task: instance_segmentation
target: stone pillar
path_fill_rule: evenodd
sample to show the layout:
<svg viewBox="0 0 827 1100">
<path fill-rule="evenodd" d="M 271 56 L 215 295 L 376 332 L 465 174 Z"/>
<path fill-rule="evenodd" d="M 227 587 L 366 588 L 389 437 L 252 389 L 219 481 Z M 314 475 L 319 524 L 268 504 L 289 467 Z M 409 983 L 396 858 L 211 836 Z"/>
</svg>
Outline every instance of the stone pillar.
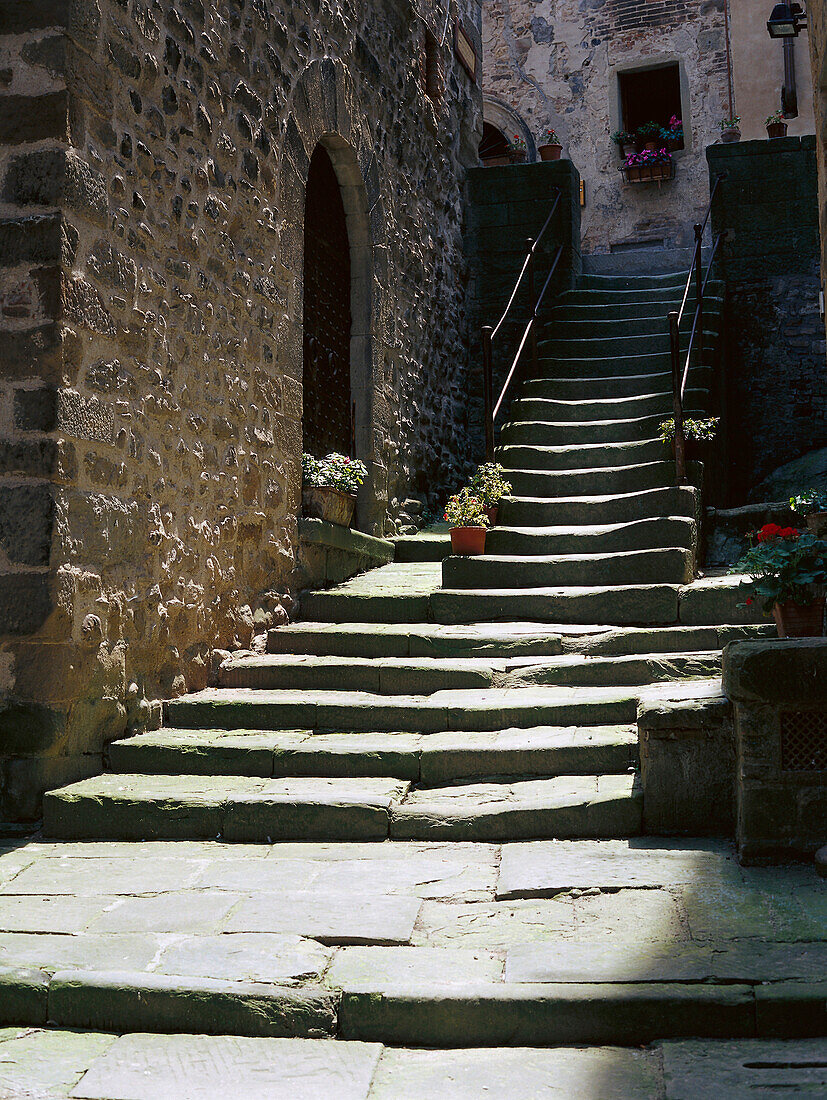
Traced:
<svg viewBox="0 0 827 1100">
<path fill-rule="evenodd" d="M 735 707 L 736 794 L 736 837 L 740 859 L 748 863 L 810 856 L 827 841 L 827 639 L 803 639 L 733 642 L 724 651 L 723 688 Z"/>
</svg>

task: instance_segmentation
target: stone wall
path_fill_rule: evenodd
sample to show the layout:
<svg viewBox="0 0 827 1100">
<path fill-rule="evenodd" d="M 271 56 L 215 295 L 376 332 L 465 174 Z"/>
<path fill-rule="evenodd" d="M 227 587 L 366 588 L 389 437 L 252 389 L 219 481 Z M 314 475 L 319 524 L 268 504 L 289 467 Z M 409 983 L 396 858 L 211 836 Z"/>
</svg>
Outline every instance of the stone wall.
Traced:
<svg viewBox="0 0 827 1100">
<path fill-rule="evenodd" d="M 711 180 L 724 170 L 729 174 L 718 189 L 712 215 L 713 233 L 726 229 L 731 233 L 723 249 L 721 271 L 726 281 L 725 364 L 723 419 L 728 455 L 728 503 L 745 504 L 753 486 L 780 465 L 827 444 L 827 382 L 824 330 L 819 313 L 819 250 L 815 140 L 811 137 L 712 146 L 707 150 Z"/>
<path fill-rule="evenodd" d="M 810 0 L 807 6 L 809 39 L 813 93 L 816 141 L 816 157 L 818 176 L 818 202 L 820 233 L 821 279 L 824 286 L 827 270 L 827 0 Z"/>
<path fill-rule="evenodd" d="M 724 0 L 668 0 L 646 4 L 624 0 L 591 3 L 584 0 L 483 0 L 483 35 L 486 54 L 485 91 L 519 111 L 535 135 L 553 126 L 585 181 L 586 205 L 583 214 L 583 251 L 603 253 L 652 241 L 664 241 L 667 247 L 692 244 L 692 224 L 700 219 L 708 199 L 703 149 L 718 137 L 720 121 L 729 111 Z M 624 184 L 618 169 L 620 160 L 609 135 L 621 125 L 617 72 L 668 62 L 680 63 L 686 148 L 675 153 L 676 179 L 661 186 Z"/>
<path fill-rule="evenodd" d="M 335 166 L 347 214 L 354 282 L 352 368 L 358 381 L 357 452 L 371 467 L 370 487 L 360 504 L 362 527 L 374 534 L 393 533 L 401 500 L 452 484 L 465 457 L 466 344 L 461 216 L 465 167 L 476 162 L 482 97 L 454 56 L 451 36 L 439 49 L 444 13 L 429 3 L 236 0 L 220 5 L 129 0 L 35 0 L 0 11 L 0 289 L 2 518 L 0 522 L 0 756 L 3 762 L 1 816 L 34 816 L 41 789 L 99 768 L 104 742 L 149 720 L 149 700 L 205 685 L 213 649 L 249 644 L 254 630 L 285 618 L 292 606 L 300 485 L 302 386 L 302 281 L 304 189 L 311 153 L 322 140 Z M 435 38 L 444 94 L 428 97 L 421 67 L 426 18 Z M 458 4 L 467 29 L 478 37 L 478 0 Z"/>
</svg>

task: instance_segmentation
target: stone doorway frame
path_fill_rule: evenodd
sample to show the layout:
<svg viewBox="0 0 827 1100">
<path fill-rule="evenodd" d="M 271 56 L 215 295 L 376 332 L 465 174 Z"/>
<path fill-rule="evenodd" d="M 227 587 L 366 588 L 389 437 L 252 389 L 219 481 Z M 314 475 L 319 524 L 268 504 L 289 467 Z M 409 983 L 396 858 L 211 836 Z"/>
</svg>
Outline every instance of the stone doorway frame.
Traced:
<svg viewBox="0 0 827 1100">
<path fill-rule="evenodd" d="M 345 213 L 351 256 L 351 393 L 355 408 L 356 456 L 366 462 L 370 474 L 358 500 L 357 523 L 361 530 L 382 536 L 388 500 L 387 444 L 394 428 L 386 393 L 386 352 L 392 343 L 388 331 L 386 222 L 375 148 L 368 120 L 359 108 L 348 71 L 340 62 L 327 59 L 309 65 L 292 93 L 284 140 L 280 150 L 278 204 L 281 217 L 282 262 L 293 274 L 288 300 L 288 333 L 281 362 L 298 383 L 302 383 L 304 228 L 305 196 L 311 156 L 320 143 L 329 154 L 340 188 Z M 300 466 L 301 440 L 295 462 Z"/>
</svg>

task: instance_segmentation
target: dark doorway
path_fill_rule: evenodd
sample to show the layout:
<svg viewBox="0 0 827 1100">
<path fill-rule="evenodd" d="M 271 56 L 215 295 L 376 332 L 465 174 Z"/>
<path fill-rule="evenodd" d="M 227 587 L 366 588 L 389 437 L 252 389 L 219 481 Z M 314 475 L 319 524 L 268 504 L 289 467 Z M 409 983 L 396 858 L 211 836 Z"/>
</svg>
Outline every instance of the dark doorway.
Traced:
<svg viewBox="0 0 827 1100">
<path fill-rule="evenodd" d="M 479 149 L 479 157 L 483 159 L 507 155 L 509 151 L 509 142 L 505 135 L 496 126 L 484 121 L 482 140 Z"/>
<path fill-rule="evenodd" d="M 619 79 L 623 129 L 633 133 L 643 124 L 652 121 L 667 129 L 672 116 L 682 118 L 679 65 L 674 63 L 650 69 L 619 73 Z M 684 142 L 680 142 L 677 147 L 682 148 Z"/>
<path fill-rule="evenodd" d="M 305 222 L 303 342 L 303 450 L 316 456 L 337 452 L 351 455 L 354 451 L 351 385 L 351 260 L 345 213 L 339 184 L 330 158 L 325 148 L 319 145 L 311 158 L 306 193 Z"/>
</svg>

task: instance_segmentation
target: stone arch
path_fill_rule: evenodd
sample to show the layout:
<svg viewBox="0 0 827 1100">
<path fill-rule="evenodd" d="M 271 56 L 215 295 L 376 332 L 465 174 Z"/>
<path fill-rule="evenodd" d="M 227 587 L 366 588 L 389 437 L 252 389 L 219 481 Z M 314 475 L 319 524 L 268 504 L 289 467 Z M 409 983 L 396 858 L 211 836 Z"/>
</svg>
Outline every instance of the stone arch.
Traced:
<svg viewBox="0 0 827 1100">
<path fill-rule="evenodd" d="M 485 93 L 483 99 L 483 121 L 495 127 L 509 138 L 513 135 L 520 135 L 526 142 L 528 162 L 537 161 L 537 150 L 535 141 L 530 128 L 519 113 L 499 98 Z"/>
<path fill-rule="evenodd" d="M 290 338 L 286 360 L 295 379 L 302 379 L 303 283 L 305 193 L 312 154 L 321 144 L 330 157 L 338 181 L 345 212 L 351 259 L 351 382 L 355 413 L 356 455 L 367 463 L 370 477 L 360 496 L 357 515 L 360 529 L 381 535 L 388 497 L 384 443 L 392 430 L 383 393 L 385 349 L 388 343 L 386 291 L 388 284 L 384 210 L 376 154 L 367 118 L 360 112 L 347 68 L 339 62 L 329 59 L 309 64 L 292 92 L 280 158 L 278 199 L 282 218 L 282 262 L 293 274 L 288 303 Z"/>
</svg>

